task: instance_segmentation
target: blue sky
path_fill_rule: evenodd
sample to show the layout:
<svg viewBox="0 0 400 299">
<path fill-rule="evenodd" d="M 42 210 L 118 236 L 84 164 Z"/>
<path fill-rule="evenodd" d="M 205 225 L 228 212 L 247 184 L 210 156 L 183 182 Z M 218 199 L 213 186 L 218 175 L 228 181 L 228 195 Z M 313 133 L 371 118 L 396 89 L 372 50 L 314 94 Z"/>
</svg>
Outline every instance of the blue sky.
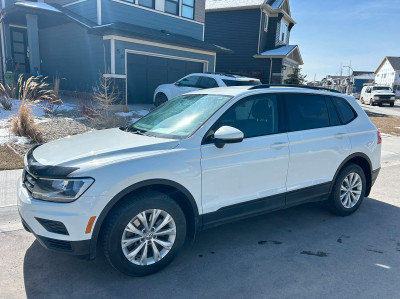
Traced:
<svg viewBox="0 0 400 299">
<path fill-rule="evenodd" d="M 328 74 L 333 75 L 340 74 L 340 65 L 350 65 L 356 70 L 375 71 L 385 56 L 400 56 L 400 0 L 290 0 L 292 16 L 297 23 L 293 28 L 291 32 L 290 44 L 298 44 L 304 61 L 302 73 L 307 74 L 307 80 L 312 81 L 315 74 L 318 81 Z M 348 75 L 348 69 L 343 67 L 343 74 Z"/>
</svg>

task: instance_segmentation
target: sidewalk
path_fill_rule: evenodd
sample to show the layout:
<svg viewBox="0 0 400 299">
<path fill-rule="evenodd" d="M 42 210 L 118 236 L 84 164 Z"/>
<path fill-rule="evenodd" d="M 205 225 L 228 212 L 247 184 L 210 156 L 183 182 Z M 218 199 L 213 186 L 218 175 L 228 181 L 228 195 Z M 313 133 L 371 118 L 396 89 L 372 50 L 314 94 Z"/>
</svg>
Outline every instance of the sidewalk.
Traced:
<svg viewBox="0 0 400 299">
<path fill-rule="evenodd" d="M 22 175 L 22 170 L 3 170 L 5 171 L 0 171 L 0 207 L 17 205 L 16 204 L 16 186 L 18 178 Z"/>
</svg>

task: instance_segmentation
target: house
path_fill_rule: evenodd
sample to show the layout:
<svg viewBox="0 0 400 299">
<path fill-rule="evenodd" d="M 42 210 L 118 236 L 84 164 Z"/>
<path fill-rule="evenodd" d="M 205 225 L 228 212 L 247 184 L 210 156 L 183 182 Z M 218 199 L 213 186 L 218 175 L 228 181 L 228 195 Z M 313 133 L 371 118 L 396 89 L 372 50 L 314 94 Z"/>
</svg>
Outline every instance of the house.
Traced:
<svg viewBox="0 0 400 299">
<path fill-rule="evenodd" d="M 396 96 L 400 97 L 400 57 L 386 56 L 378 67 L 375 72 L 375 83 L 381 85 L 389 86 L 396 92 Z"/>
<path fill-rule="evenodd" d="M 1 14 L 1 48 L 3 72 L 12 71 L 20 73 L 29 73 L 42 74 L 52 80 L 57 76 L 61 79 L 61 89 L 73 91 L 80 90 L 91 91 L 98 81 L 100 76 L 110 77 L 119 89 L 122 98 L 127 104 L 151 103 L 154 90 L 160 84 L 173 82 L 185 75 L 194 72 L 211 72 L 215 71 L 217 53 L 225 53 L 229 50 L 204 42 L 205 0 L 49 0 L 38 2 L 3 0 Z"/>
<path fill-rule="evenodd" d="M 221 72 L 232 73 L 252 76 L 258 78 L 264 83 L 281 84 L 293 70 L 304 63 L 298 46 L 289 44 L 291 31 L 296 23 L 291 16 L 289 0 L 206 0 L 205 35 L 205 41 L 231 49 L 234 54 L 226 55 L 217 55 L 216 71 Z"/>
<path fill-rule="evenodd" d="M 370 84 L 374 83 L 375 75 L 373 71 L 353 71 L 351 77 L 352 88 L 352 92 L 355 94 L 359 94 L 365 84 Z"/>
<path fill-rule="evenodd" d="M 350 84 L 350 80 L 349 76 L 337 75 L 329 75 L 327 76 L 321 80 L 321 86 L 325 88 L 328 88 L 336 90 L 342 93 L 346 93 Z"/>
</svg>

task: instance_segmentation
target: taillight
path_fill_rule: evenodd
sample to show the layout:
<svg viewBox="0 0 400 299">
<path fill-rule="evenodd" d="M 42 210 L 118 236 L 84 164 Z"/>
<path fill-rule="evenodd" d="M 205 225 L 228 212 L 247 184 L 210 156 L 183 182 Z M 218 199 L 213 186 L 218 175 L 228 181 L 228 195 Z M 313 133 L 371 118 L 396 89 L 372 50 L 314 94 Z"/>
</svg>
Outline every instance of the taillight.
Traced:
<svg viewBox="0 0 400 299">
<path fill-rule="evenodd" d="M 382 143 L 382 139 L 381 134 L 378 130 L 377 133 L 377 144 L 381 144 Z"/>
</svg>

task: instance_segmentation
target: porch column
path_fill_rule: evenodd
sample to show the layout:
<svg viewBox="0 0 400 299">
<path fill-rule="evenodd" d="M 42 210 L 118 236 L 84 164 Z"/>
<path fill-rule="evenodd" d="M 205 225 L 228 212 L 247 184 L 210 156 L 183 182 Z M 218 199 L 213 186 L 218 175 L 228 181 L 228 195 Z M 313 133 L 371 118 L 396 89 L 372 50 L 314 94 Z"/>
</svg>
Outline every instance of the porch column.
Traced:
<svg viewBox="0 0 400 299">
<path fill-rule="evenodd" d="M 39 43 L 38 28 L 38 24 L 37 15 L 26 14 L 27 28 L 27 33 L 29 52 L 29 57 L 30 69 L 31 73 L 35 73 L 40 74 L 40 62 Z"/>
</svg>

